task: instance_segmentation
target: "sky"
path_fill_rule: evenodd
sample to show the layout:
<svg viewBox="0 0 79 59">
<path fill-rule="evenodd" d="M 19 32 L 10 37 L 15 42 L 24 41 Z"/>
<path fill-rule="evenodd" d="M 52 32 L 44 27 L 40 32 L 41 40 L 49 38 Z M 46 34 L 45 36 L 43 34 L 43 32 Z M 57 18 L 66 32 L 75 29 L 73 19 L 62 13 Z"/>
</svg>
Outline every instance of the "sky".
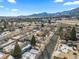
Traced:
<svg viewBox="0 0 79 59">
<path fill-rule="evenodd" d="M 45 12 L 49 13 L 53 13 L 65 11 L 73 9 L 79 7 L 79 0 L 0 0 L 0 16 L 13 16 L 26 15 L 31 15 L 32 14 Z"/>
</svg>

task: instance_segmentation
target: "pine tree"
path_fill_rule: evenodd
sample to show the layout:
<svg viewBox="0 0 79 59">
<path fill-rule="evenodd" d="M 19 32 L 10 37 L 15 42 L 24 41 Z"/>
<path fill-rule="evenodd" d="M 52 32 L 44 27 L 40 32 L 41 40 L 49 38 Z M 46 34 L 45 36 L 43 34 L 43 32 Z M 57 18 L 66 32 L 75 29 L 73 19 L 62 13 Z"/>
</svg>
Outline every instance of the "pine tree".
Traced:
<svg viewBox="0 0 79 59">
<path fill-rule="evenodd" d="M 51 24 L 51 20 L 48 20 L 48 23 Z"/>
<path fill-rule="evenodd" d="M 58 31 L 58 35 L 59 35 L 61 39 L 63 35 L 63 27 L 60 27 Z"/>
<path fill-rule="evenodd" d="M 17 59 L 19 59 L 21 56 L 21 49 L 18 43 L 19 42 L 16 42 L 14 50 L 12 56 L 13 56 Z"/>
<path fill-rule="evenodd" d="M 74 41 L 76 40 L 76 32 L 75 27 L 73 27 L 70 34 L 70 39 Z"/>
<path fill-rule="evenodd" d="M 31 45 L 34 46 L 36 45 L 36 41 L 34 36 L 33 34 L 31 41 Z"/>
<path fill-rule="evenodd" d="M 41 27 L 44 27 L 44 24 L 42 22 Z"/>
</svg>

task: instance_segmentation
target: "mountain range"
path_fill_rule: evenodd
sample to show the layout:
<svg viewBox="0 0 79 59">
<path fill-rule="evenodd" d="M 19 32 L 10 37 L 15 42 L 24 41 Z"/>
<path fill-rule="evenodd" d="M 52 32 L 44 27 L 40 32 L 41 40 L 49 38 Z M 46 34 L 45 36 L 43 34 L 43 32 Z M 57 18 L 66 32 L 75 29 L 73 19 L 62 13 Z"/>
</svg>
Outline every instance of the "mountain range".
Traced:
<svg viewBox="0 0 79 59">
<path fill-rule="evenodd" d="M 55 16 L 53 17 L 58 16 L 74 16 L 79 17 L 79 7 L 71 10 L 61 12 L 53 13 L 49 13 L 43 12 L 44 13 L 33 14 L 26 17 L 42 17 L 51 16 Z"/>
</svg>

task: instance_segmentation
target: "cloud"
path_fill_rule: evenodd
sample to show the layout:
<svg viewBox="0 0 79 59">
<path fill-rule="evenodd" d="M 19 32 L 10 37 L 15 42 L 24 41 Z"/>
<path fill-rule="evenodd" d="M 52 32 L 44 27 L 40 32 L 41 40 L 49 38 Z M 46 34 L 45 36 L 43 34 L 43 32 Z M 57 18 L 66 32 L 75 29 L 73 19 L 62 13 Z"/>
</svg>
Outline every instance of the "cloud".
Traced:
<svg viewBox="0 0 79 59">
<path fill-rule="evenodd" d="M 64 0 L 55 0 L 54 2 L 58 3 L 59 2 L 64 2 Z"/>
<path fill-rule="evenodd" d="M 0 8 L 4 8 L 5 7 L 1 5 Z"/>
<path fill-rule="evenodd" d="M 70 10 L 76 9 L 74 8 L 70 8 Z"/>
<path fill-rule="evenodd" d="M 67 8 L 67 10 L 72 10 L 76 8 L 74 8 Z"/>
<path fill-rule="evenodd" d="M 79 4 L 79 1 L 74 1 L 72 2 L 67 2 L 63 4 L 65 5 L 74 5 Z"/>
<path fill-rule="evenodd" d="M 8 0 L 9 3 L 16 3 L 16 0 Z"/>
<path fill-rule="evenodd" d="M 17 12 L 19 10 L 17 9 L 11 9 L 11 12 Z"/>
</svg>

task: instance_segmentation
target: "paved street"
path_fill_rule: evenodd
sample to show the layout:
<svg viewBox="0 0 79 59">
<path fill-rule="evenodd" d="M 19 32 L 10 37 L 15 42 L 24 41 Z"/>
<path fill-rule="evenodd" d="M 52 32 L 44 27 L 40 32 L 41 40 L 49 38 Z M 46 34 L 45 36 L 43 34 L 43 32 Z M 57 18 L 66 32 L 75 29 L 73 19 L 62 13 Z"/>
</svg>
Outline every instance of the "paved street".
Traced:
<svg viewBox="0 0 79 59">
<path fill-rule="evenodd" d="M 58 35 L 57 37 L 56 32 L 52 37 L 50 41 L 46 47 L 45 48 L 45 49 L 39 57 L 38 59 L 51 59 L 52 53 L 55 47 L 57 41 Z"/>
</svg>

